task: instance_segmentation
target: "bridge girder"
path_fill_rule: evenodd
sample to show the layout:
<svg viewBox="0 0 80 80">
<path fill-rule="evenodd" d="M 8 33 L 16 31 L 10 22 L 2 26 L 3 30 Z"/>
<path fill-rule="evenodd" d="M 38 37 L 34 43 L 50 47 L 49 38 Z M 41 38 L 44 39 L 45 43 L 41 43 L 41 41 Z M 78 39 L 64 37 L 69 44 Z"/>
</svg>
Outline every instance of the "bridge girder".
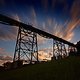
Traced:
<svg viewBox="0 0 80 80">
<path fill-rule="evenodd" d="M 56 54 L 60 55 L 64 55 L 67 56 L 69 51 L 68 49 L 69 48 L 65 46 L 67 45 L 75 48 L 77 46 L 75 45 L 74 44 L 67 41 L 63 39 L 51 34 L 36 28 L 31 26 L 32 25 L 28 25 L 21 22 L 15 20 L 6 16 L 0 14 L 0 23 L 8 25 L 16 26 L 20 27 L 19 28 L 17 39 L 15 50 L 14 57 L 14 61 L 23 59 L 24 58 L 28 58 L 26 60 L 30 61 L 32 64 L 33 59 L 35 59 L 38 63 L 38 51 L 37 38 L 37 34 L 38 34 L 46 38 L 54 39 L 53 40 L 53 56 Z"/>
<path fill-rule="evenodd" d="M 29 31 L 34 32 L 46 38 L 48 38 L 56 40 L 68 45 L 75 47 L 77 46 L 75 45 L 74 44 L 63 39 L 49 33 L 42 30 L 36 28 L 31 25 L 28 25 L 26 24 L 13 19 L 4 15 L 0 14 L 0 23 L 13 26 L 21 27 L 25 29 L 26 30 L 31 30 Z"/>
</svg>

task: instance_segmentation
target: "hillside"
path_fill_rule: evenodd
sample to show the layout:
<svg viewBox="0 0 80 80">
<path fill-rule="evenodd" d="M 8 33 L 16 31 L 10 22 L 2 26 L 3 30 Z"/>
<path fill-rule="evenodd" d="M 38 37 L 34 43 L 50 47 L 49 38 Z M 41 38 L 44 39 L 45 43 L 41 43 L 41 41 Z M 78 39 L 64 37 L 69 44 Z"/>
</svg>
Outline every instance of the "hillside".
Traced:
<svg viewBox="0 0 80 80">
<path fill-rule="evenodd" d="M 51 62 L 44 63 L 32 65 L 29 65 L 25 67 L 18 69 L 4 72 L 0 72 L 0 80 L 80 80 L 80 57 L 76 57 L 72 56 L 74 57 L 69 57 L 65 59 L 53 61 Z"/>
</svg>

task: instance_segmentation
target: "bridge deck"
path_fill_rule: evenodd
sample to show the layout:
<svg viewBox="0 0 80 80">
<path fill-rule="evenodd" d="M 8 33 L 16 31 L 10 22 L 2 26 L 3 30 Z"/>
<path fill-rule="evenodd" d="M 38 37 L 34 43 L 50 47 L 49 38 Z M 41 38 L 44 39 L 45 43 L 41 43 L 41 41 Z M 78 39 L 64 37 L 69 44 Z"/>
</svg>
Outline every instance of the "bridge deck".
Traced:
<svg viewBox="0 0 80 80">
<path fill-rule="evenodd" d="M 42 36 L 47 38 L 51 38 L 55 40 L 59 41 L 65 44 L 67 44 L 71 46 L 76 47 L 74 44 L 67 41 L 63 39 L 49 33 L 36 28 L 31 26 L 32 25 L 28 25 L 26 24 L 13 19 L 4 15 L 0 14 L 0 23 L 14 26 L 22 27 L 27 30 L 29 30 L 38 34 Z"/>
</svg>

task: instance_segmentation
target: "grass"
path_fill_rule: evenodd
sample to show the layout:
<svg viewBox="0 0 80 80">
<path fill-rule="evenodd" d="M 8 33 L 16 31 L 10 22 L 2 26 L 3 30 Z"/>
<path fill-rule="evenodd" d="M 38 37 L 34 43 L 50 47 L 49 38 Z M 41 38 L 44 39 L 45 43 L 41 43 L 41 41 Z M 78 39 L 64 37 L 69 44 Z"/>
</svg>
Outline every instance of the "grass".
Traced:
<svg viewBox="0 0 80 80">
<path fill-rule="evenodd" d="M 44 63 L 33 65 L 28 66 L 18 69 L 10 71 L 2 72 L 0 72 L 0 80 L 80 80 L 80 57 L 73 57 L 75 56 L 67 58 L 66 59 L 58 60 L 50 62 Z"/>
</svg>

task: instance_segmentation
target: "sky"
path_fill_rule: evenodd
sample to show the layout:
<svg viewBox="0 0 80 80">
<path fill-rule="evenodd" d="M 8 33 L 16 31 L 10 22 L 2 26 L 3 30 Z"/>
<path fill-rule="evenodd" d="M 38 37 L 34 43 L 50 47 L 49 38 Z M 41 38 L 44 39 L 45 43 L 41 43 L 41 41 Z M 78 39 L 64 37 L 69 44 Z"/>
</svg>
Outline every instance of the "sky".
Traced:
<svg viewBox="0 0 80 80">
<path fill-rule="evenodd" d="M 0 0 L 0 14 L 2 14 L 10 17 L 14 19 L 25 23 L 28 24 L 32 25 L 32 26 L 45 31 L 57 36 L 73 43 L 77 43 L 80 39 L 80 9 L 80 0 Z M 11 26 L 0 24 L 0 63 L 1 63 L 7 60 L 11 60 L 13 57 L 15 49 L 17 33 L 18 32 L 18 28 L 15 27 L 17 26 Z M 38 35 L 38 42 L 39 52 L 45 55 L 42 57 L 46 57 L 46 55 L 50 56 L 46 53 L 52 53 L 52 40 L 49 40 L 42 37 Z"/>
</svg>

